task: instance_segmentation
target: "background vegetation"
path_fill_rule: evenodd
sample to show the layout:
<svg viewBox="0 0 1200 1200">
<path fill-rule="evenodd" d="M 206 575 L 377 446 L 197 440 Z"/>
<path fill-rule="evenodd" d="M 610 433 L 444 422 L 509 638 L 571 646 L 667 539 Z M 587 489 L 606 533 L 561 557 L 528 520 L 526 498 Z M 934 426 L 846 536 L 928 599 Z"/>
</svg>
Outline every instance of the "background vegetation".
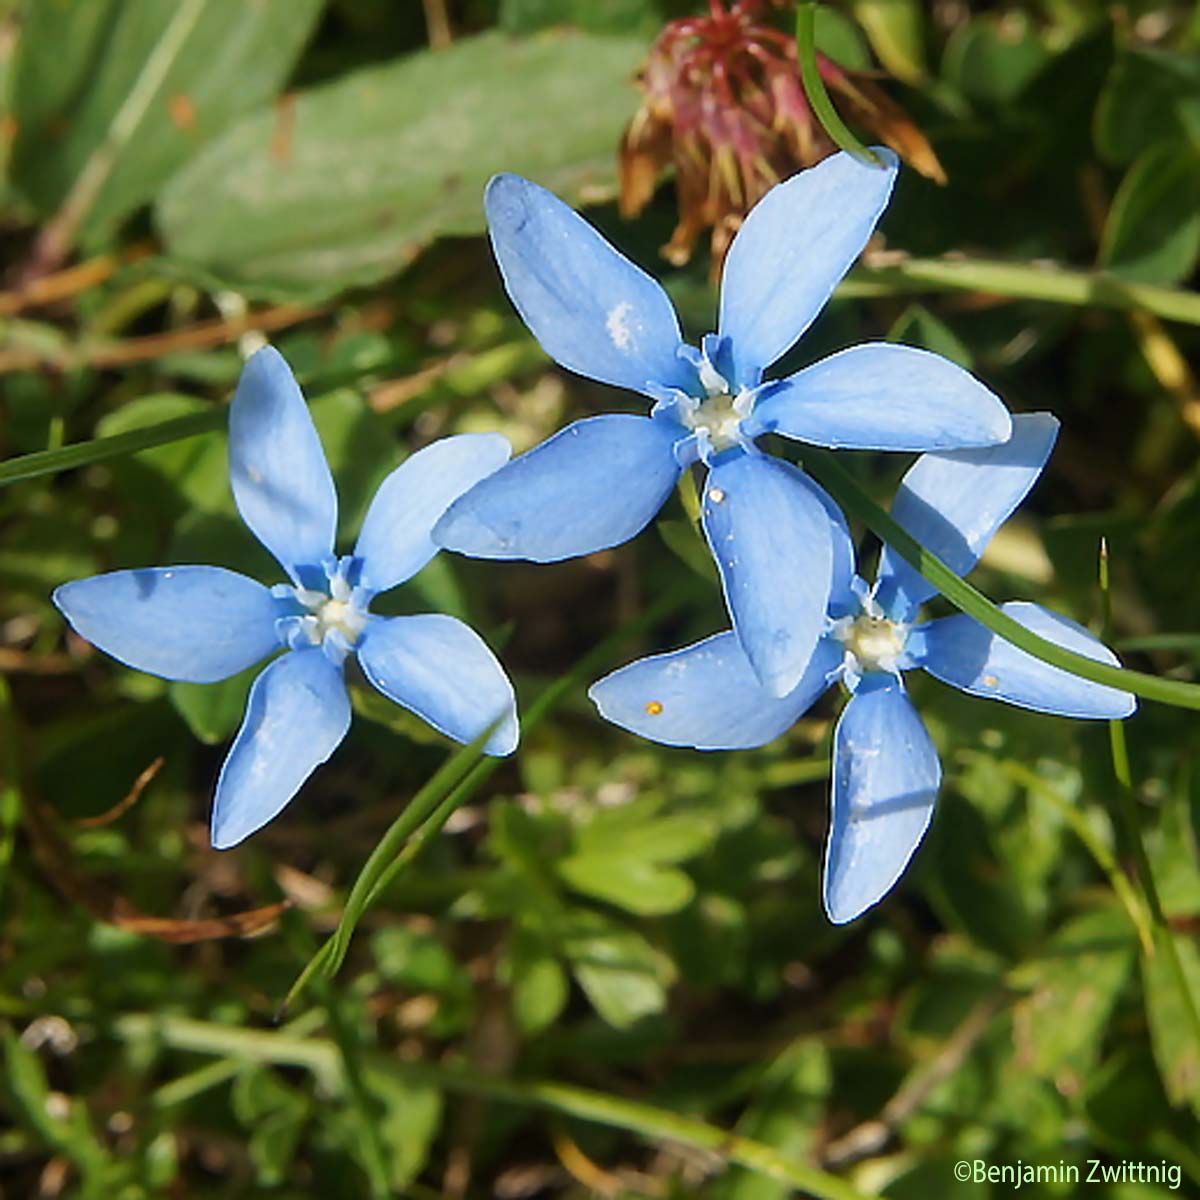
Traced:
<svg viewBox="0 0 1200 1200">
<path fill-rule="evenodd" d="M 521 450 L 614 395 L 551 367 L 506 301 L 482 236 L 481 186 L 496 169 L 525 172 L 579 204 L 635 259 L 662 276 L 695 336 L 711 328 L 715 298 L 703 256 L 677 270 L 656 256 L 676 220 L 669 187 L 636 223 L 615 214 L 616 144 L 639 99 L 630 79 L 676 0 L 434 0 L 177 0 L 0 3 L 0 228 L 8 274 L 0 305 L 0 805 L 0 1011 L 6 1043 L 0 1176 L 12 1197 L 561 1197 L 1002 1196 L 1012 1186 L 955 1181 L 955 1161 L 1178 1164 L 1181 1188 L 1125 1182 L 1025 1191 L 1123 1200 L 1200 1192 L 1196 717 L 1148 702 L 1128 727 L 1134 794 L 1121 797 L 1105 728 L 1019 712 L 913 681 L 947 769 L 934 828 L 896 893 L 853 926 L 831 928 L 818 904 L 833 704 L 763 751 L 704 755 L 646 745 L 599 721 L 581 685 L 616 664 L 721 628 L 722 601 L 679 501 L 634 544 L 552 568 L 438 558 L 397 601 L 463 615 L 500 647 L 527 710 L 558 685 L 518 756 L 456 796 L 364 915 L 339 975 L 316 975 L 276 1023 L 281 1004 L 383 833 L 451 752 L 424 726 L 356 688 L 360 716 L 343 748 L 274 824 L 233 853 L 207 848 L 208 799 L 249 680 L 196 688 L 130 672 L 68 634 L 47 596 L 62 581 L 121 566 L 218 562 L 273 581 L 273 566 L 235 516 L 227 485 L 223 408 L 256 330 L 270 335 L 304 380 L 353 532 L 376 483 L 405 453 L 449 431 L 500 428 Z M 904 171 L 882 235 L 790 361 L 801 364 L 854 341 L 889 336 L 944 352 L 981 375 L 1017 411 L 1052 410 L 1064 432 L 1042 483 L 973 577 L 994 599 L 1033 598 L 1099 627 L 1098 548 L 1108 539 L 1113 640 L 1130 666 L 1192 680 L 1200 652 L 1200 389 L 1187 362 L 1200 344 L 1200 297 L 1187 290 L 1200 249 L 1200 21 L 1189 4 L 858 0 L 825 6 L 820 42 L 846 66 L 878 68 L 938 151 L 949 185 Z M 904 457 L 857 454 L 840 459 L 885 504 Z M 1192 999 L 1163 949 L 1172 935 Z"/>
</svg>

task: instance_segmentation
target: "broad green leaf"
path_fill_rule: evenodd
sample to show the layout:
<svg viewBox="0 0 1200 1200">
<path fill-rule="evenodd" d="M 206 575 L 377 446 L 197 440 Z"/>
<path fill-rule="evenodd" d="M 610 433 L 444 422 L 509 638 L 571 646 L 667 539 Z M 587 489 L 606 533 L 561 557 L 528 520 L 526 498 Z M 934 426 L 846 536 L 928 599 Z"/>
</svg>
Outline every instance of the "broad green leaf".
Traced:
<svg viewBox="0 0 1200 1200">
<path fill-rule="evenodd" d="M 452 740 L 440 733 L 414 713 L 391 700 L 369 684 L 352 684 L 349 689 L 353 710 L 356 715 L 380 725 L 418 744 L 431 745 L 450 745 Z"/>
<path fill-rule="evenodd" d="M 1156 936 L 1155 955 L 1142 958 L 1142 972 L 1153 1051 L 1168 1098 L 1177 1106 L 1189 1105 L 1200 1116 L 1200 1045 L 1195 1036 L 1193 1022 L 1172 963 L 1169 949 L 1161 933 Z M 1192 997 L 1192 1005 L 1200 1004 L 1200 950 L 1192 940 L 1176 936 L 1175 943 L 1182 965 L 1184 979 Z"/>
<path fill-rule="evenodd" d="M 523 34 L 561 25 L 571 25 L 594 33 L 627 34 L 633 29 L 651 36 L 663 22 L 655 0 L 604 0 L 604 4 L 591 0 L 501 0 L 499 12 L 499 27 L 507 33 Z"/>
<path fill-rule="evenodd" d="M 485 228 L 481 193 L 491 174 L 516 171 L 552 188 L 571 204 L 612 194 L 616 183 L 616 144 L 637 103 L 630 79 L 646 48 L 642 41 L 565 32 L 523 40 L 494 33 L 466 39 L 441 52 L 419 52 L 399 62 L 357 71 L 333 83 L 299 94 L 289 109 L 286 144 L 281 142 L 279 113 L 264 110 L 237 123 L 174 176 L 159 197 L 155 220 L 172 256 L 249 292 L 284 297 L 331 295 L 351 285 L 370 283 L 402 269 L 424 245 L 444 234 L 477 234 Z"/>
<path fill-rule="evenodd" d="M 911 85 L 919 85 L 924 81 L 926 74 L 924 46 L 924 18 L 921 5 L 914 0 L 853 0 L 851 10 L 855 18 L 866 32 L 872 48 L 886 69 L 898 79 Z"/>
<path fill-rule="evenodd" d="M 827 6 L 821 6 L 816 11 L 815 35 L 816 48 L 835 62 L 850 69 L 867 70 L 872 66 L 870 53 L 861 33 L 854 23 L 842 14 Z"/>
<path fill-rule="evenodd" d="M 384 1107 L 379 1126 L 380 1140 L 390 1154 L 392 1187 L 403 1189 L 419 1175 L 426 1164 L 431 1144 L 441 1126 L 443 1106 L 441 1093 L 433 1086 L 409 1081 L 389 1072 L 373 1071 L 367 1074 L 367 1082 L 371 1091 Z M 351 1125 L 347 1131 L 356 1144 L 361 1137 Z"/>
<path fill-rule="evenodd" d="M 608 921 L 596 914 L 580 912 L 564 938 L 562 946 L 576 978 L 600 1016 L 616 1028 L 623 1028 L 646 1016 L 663 1010 L 666 1005 L 666 988 L 674 980 L 675 972 L 670 961 L 637 932 Z"/>
<path fill-rule="evenodd" d="M 575 844 L 580 855 L 623 854 L 650 862 L 677 863 L 694 856 L 711 844 L 716 832 L 712 821 L 701 815 L 679 813 L 652 819 L 653 809 L 644 800 L 597 811 L 591 820 L 576 829 Z"/>
<path fill-rule="evenodd" d="M 192 732 L 201 741 L 210 745 L 221 743 L 232 737 L 243 717 L 250 688 L 254 680 L 266 664 L 261 662 L 225 680 L 209 684 L 199 684 L 176 681 L 170 683 L 167 690 L 169 698 Z"/>
<path fill-rule="evenodd" d="M 1024 964 L 1012 974 L 1013 985 L 1029 989 L 1014 1009 L 1014 1030 L 1023 1061 L 1042 1076 L 1052 1077 L 1064 1066 L 1086 1071 L 1093 1066 L 1107 1024 L 1133 967 L 1137 944 L 1126 913 L 1110 907 L 1073 918 L 1050 938 L 1042 953 Z"/>
<path fill-rule="evenodd" d="M 527 1035 L 536 1034 L 553 1023 L 563 1011 L 569 995 L 569 983 L 562 965 L 542 940 L 518 925 L 501 965 L 502 976 L 511 989 L 513 1014 L 521 1031 Z"/>
<path fill-rule="evenodd" d="M 266 1188 L 274 1188 L 285 1182 L 292 1161 L 296 1154 L 307 1120 L 304 1111 L 279 1110 L 271 1112 L 253 1123 L 249 1133 L 248 1150 L 256 1168 L 258 1184 Z"/>
<path fill-rule="evenodd" d="M 52 0 L 28 4 L 15 67 L 13 111 L 18 131 L 11 162 L 12 180 L 44 214 L 57 213 L 67 204 L 74 225 L 86 241 L 96 241 L 156 193 L 168 176 L 233 119 L 270 101 L 284 84 L 322 9 L 322 0 L 291 0 L 287 3 L 242 3 L 237 0 L 178 0 L 174 3 Z"/>
<path fill-rule="evenodd" d="M 1124 52 L 1116 60 L 1098 100 L 1094 125 L 1096 146 L 1102 156 L 1115 164 L 1129 164 L 1141 153 L 1160 141 L 1181 138 L 1200 147 L 1200 58 L 1193 54 L 1153 49 L 1137 49 Z"/>
<path fill-rule="evenodd" d="M 371 947 L 381 975 L 389 981 L 411 989 L 439 993 L 459 989 L 469 982 L 469 978 L 459 966 L 447 947 L 434 935 L 402 925 L 393 925 L 372 934 Z"/>
<path fill-rule="evenodd" d="M 631 848 L 626 852 L 581 853 L 565 857 L 556 864 L 557 873 L 571 887 L 577 891 L 608 902 L 628 911 L 642 915 L 665 914 L 681 909 L 692 899 L 695 889 L 690 877 L 680 870 L 670 867 L 661 867 L 649 860 L 635 856 L 637 851 Z"/>
<path fill-rule="evenodd" d="M 1014 101 L 1050 60 L 1050 55 L 1033 21 L 1013 10 L 1002 17 L 980 16 L 958 27 L 947 45 L 943 66 L 943 74 L 971 99 L 992 105 L 1002 106 Z"/>
<path fill-rule="evenodd" d="M 1134 281 L 1161 284 L 1179 283 L 1190 275 L 1200 254 L 1200 148 L 1179 140 L 1155 144 L 1138 157 L 1124 177 L 1114 197 L 1102 235 L 1100 262 L 1115 274 Z"/>
</svg>

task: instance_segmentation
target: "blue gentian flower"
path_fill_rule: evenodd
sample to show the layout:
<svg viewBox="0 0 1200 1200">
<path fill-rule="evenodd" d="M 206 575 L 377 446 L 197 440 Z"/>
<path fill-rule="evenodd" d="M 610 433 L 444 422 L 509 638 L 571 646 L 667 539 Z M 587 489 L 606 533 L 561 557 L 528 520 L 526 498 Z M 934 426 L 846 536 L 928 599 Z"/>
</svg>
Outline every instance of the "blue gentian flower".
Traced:
<svg viewBox="0 0 1200 1200">
<path fill-rule="evenodd" d="M 826 447 L 921 451 L 990 445 L 1008 439 L 1011 420 L 1003 404 L 970 374 L 936 354 L 895 344 L 866 344 L 844 350 L 782 380 L 764 381 L 763 374 L 809 326 L 866 243 L 889 197 L 897 169 L 896 155 L 879 148 L 885 167 L 872 167 L 842 152 L 774 187 L 750 213 L 729 250 L 724 269 L 717 333 L 706 336 L 698 349 L 683 343 L 675 310 L 659 284 L 618 252 L 586 221 L 548 191 L 514 174 L 492 178 L 485 199 L 493 249 L 510 298 L 542 346 L 560 365 L 585 376 L 642 394 L 655 401 L 649 417 L 615 413 L 579 420 L 493 475 L 454 504 L 435 528 L 434 539 L 447 548 L 478 557 L 552 562 L 620 544 L 644 529 L 670 494 L 683 470 L 699 461 L 709 467 L 704 508 L 704 529 L 718 564 L 733 625 L 761 683 L 775 696 L 794 689 L 822 631 L 833 554 L 827 497 L 797 469 L 758 450 L 754 440 L 769 432 Z"/>
<path fill-rule="evenodd" d="M 245 523 L 285 569 L 290 581 L 271 588 L 224 568 L 198 565 L 122 570 L 64 584 L 53 599 L 77 633 L 123 663 L 166 679 L 206 683 L 228 678 L 283 648 L 251 686 L 245 719 L 220 772 L 212 817 L 212 843 L 217 849 L 232 847 L 273 819 L 341 742 L 352 720 L 343 663 L 352 653 L 375 688 L 449 736 L 466 743 L 500 720 L 485 746 L 490 755 L 507 755 L 517 746 L 518 730 L 513 690 L 500 664 L 479 636 L 455 618 L 436 614 L 385 619 L 369 613 L 371 598 L 409 579 L 438 552 L 429 532 L 450 502 L 508 460 L 511 448 L 500 434 L 468 434 L 442 439 L 414 454 L 385 479 L 371 504 L 355 549 L 349 557 L 333 555 L 338 502 L 329 467 L 303 396 L 284 358 L 268 346 L 248 360 L 231 406 L 229 447 L 232 492 Z"/>
<path fill-rule="evenodd" d="M 763 691 L 735 635 L 725 632 L 678 651 L 642 659 L 600 680 L 589 692 L 604 718 L 657 742 L 709 750 L 755 747 L 781 736 L 834 682 L 842 681 L 851 693 L 834 735 L 832 815 L 825 856 L 824 905 L 833 923 L 850 922 L 892 889 L 928 828 L 942 774 L 936 749 L 906 692 L 902 674 L 917 667 L 968 694 L 995 698 L 1023 708 L 1077 718 L 1110 719 L 1130 716 L 1137 704 L 1132 694 L 1080 678 L 1028 655 L 963 613 L 919 624 L 917 610 L 936 591 L 919 573 L 885 547 L 874 589 L 856 575 L 849 530 L 838 529 L 837 567 L 826 627 L 796 689 L 779 699 Z M 903 478 L 892 513 L 904 528 L 961 575 L 972 569 L 992 536 L 1037 480 L 1057 436 L 1058 422 L 1047 413 L 1016 416 L 1011 441 L 999 447 L 923 455 Z M 1096 660 L 1117 666 L 1116 656 L 1077 623 L 1029 602 L 1003 604 L 1002 610 L 1042 637 Z"/>
</svg>

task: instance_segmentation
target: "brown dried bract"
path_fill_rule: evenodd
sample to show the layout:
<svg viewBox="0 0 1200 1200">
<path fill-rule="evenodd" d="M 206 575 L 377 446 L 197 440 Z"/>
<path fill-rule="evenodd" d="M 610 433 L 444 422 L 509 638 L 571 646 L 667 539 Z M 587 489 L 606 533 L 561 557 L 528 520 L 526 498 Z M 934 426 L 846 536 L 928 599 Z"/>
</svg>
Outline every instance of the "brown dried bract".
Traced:
<svg viewBox="0 0 1200 1200">
<path fill-rule="evenodd" d="M 689 260 L 701 232 L 710 228 L 714 269 L 719 266 L 746 213 L 773 185 L 835 152 L 837 148 L 812 113 L 801 84 L 795 39 L 762 19 L 765 0 L 736 0 L 727 10 L 722 0 L 710 0 L 709 15 L 670 22 L 656 41 L 638 80 L 645 98 L 623 137 L 619 159 L 621 212 L 632 218 L 647 205 L 665 168 L 675 166 L 679 222 L 663 254 L 677 266 Z M 820 74 L 843 116 L 886 142 L 921 173 L 942 183 L 946 176 L 930 144 L 905 111 L 865 74 L 845 69 L 818 54 Z"/>
</svg>

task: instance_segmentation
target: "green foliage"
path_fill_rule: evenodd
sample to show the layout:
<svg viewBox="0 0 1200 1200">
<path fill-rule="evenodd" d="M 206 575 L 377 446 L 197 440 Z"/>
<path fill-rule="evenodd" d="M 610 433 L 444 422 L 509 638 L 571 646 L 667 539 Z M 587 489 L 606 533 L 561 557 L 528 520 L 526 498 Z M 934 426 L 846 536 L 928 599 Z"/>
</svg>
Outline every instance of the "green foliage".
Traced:
<svg viewBox="0 0 1200 1200">
<path fill-rule="evenodd" d="M 321 0 L 292 0 L 287 5 L 208 3 L 203 0 L 182 0 L 177 4 L 123 4 L 113 0 L 97 0 L 79 6 L 70 0 L 38 0 L 27 5 L 14 71 L 12 111 L 18 134 L 12 153 L 12 181 L 45 215 L 57 214 L 64 205 L 82 204 L 74 222 L 83 238 L 93 244 L 110 234 L 113 226 L 154 197 L 171 173 L 237 117 L 270 101 L 278 93 L 321 12 Z"/>
<path fill-rule="evenodd" d="M 513 671 L 525 719 L 521 754 L 502 763 L 456 747 L 352 676 L 353 733 L 279 820 L 234 852 L 207 849 L 211 790 L 255 670 L 218 685 L 167 684 L 114 663 L 67 634 L 48 594 L 66 579 L 154 562 L 218 562 L 274 584 L 281 570 L 239 523 L 229 490 L 224 406 L 259 320 L 301 375 L 338 484 L 346 549 L 380 478 L 426 441 L 461 430 L 503 429 L 523 449 L 615 397 L 549 365 L 504 297 L 485 242 L 480 190 L 495 170 L 527 173 L 578 205 L 676 297 L 694 338 L 715 311 L 706 262 L 675 269 L 656 256 L 676 217 L 669 185 L 634 223 L 616 216 L 617 143 L 639 100 L 632 77 L 664 19 L 702 10 L 701 0 L 468 0 L 464 3 L 0 0 L 1 205 L 11 270 L 0 298 L 0 1142 L 7 1193 L 126 1200 L 163 1196 L 600 1195 L 745 1200 L 1002 1196 L 1006 1186 L 957 1181 L 954 1164 L 1176 1163 L 1182 1183 L 1060 1184 L 1027 1194 L 1117 1200 L 1187 1195 L 1199 1188 L 1200 790 L 1193 714 L 1149 699 L 1128 726 L 1133 790 L 1118 787 L 1106 730 L 965 698 L 927 679 L 912 690 L 943 757 L 944 782 L 932 830 L 896 892 L 852 926 L 830 927 L 819 903 L 835 693 L 768 748 L 700 755 L 643 743 L 597 720 L 583 686 L 610 667 L 721 629 L 723 605 L 686 483 L 651 532 L 591 559 L 542 567 L 438 557 L 386 610 L 468 615 Z M 992 599 L 1028 599 L 1098 622 L 1097 543 L 1109 545 L 1112 642 L 1161 699 L 1190 703 L 1197 680 L 1200 505 L 1194 367 L 1200 353 L 1200 73 L 1195 16 L 1153 0 L 1113 10 L 1082 0 L 930 8 L 908 0 L 853 0 L 816 11 L 816 44 L 848 67 L 872 68 L 930 138 L 950 177 L 944 189 L 905 171 L 881 228 L 886 242 L 838 293 L 783 370 L 861 340 L 893 339 L 946 355 L 973 371 L 1019 411 L 1054 410 L 1064 432 L 1045 479 L 971 580 Z M 849 504 L 865 559 L 903 462 L 849 454 L 826 479 Z M 453 20 L 450 48 L 427 47 L 425 12 Z"/>
<path fill-rule="evenodd" d="M 287 109 L 248 116 L 196 156 L 162 191 L 156 204 L 156 221 L 171 255 L 253 295 L 320 297 L 394 274 L 438 235 L 480 233 L 484 224 L 478 196 L 490 175 L 504 169 L 526 174 L 570 199 L 611 193 L 615 176 L 614 145 L 633 111 L 634 95 L 628 81 L 646 47 L 641 41 L 564 32 L 520 42 L 495 34 L 471 38 L 444 52 L 417 54 L 394 64 L 366 69 L 289 99 Z"/>
</svg>

